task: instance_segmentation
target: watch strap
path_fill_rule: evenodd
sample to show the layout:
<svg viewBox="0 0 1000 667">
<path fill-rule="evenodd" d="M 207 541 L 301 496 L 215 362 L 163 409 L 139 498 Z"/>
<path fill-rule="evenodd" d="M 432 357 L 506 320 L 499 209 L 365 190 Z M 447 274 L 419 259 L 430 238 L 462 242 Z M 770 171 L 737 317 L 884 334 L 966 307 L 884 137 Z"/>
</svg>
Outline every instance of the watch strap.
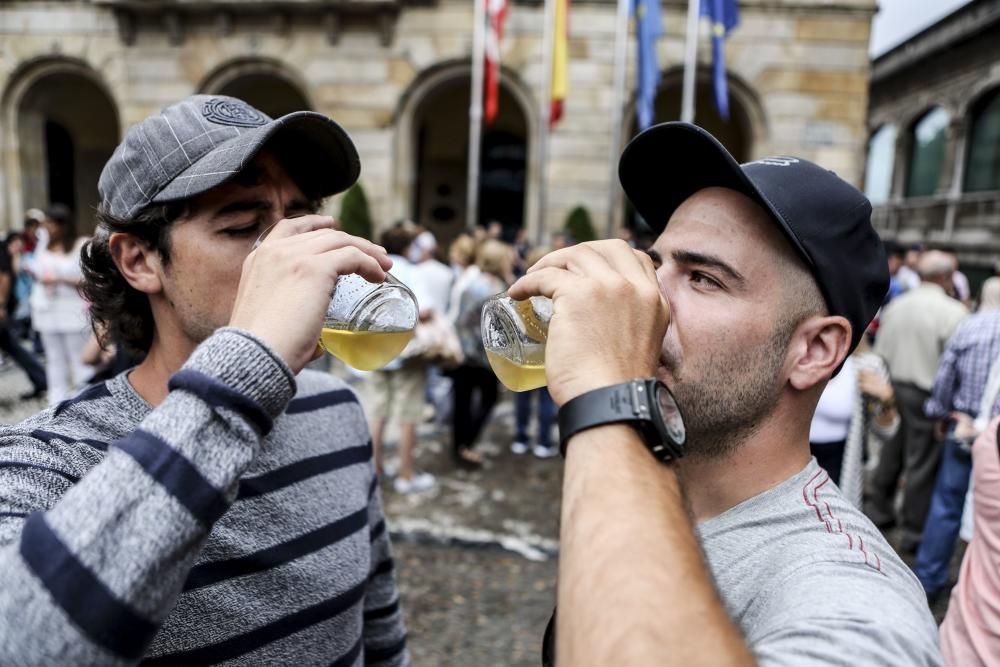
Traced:
<svg viewBox="0 0 1000 667">
<path fill-rule="evenodd" d="M 641 379 L 601 388 L 587 392 L 570 400 L 559 409 L 558 418 L 561 454 L 565 457 L 567 443 L 573 435 L 588 428 L 613 423 L 650 421 L 650 400 L 646 395 L 649 391 L 647 383 Z"/>
</svg>

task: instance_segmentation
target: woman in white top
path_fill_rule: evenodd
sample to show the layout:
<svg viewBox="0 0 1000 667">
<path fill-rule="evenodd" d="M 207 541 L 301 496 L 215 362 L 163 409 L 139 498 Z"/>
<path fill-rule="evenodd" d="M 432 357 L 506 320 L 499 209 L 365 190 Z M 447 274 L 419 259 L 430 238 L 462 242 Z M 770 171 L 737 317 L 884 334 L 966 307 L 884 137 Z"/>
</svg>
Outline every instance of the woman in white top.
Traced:
<svg viewBox="0 0 1000 667">
<path fill-rule="evenodd" d="M 49 209 L 43 222 L 38 246 L 28 268 L 35 278 L 30 297 L 33 327 L 40 333 L 45 350 L 49 405 L 54 405 L 69 397 L 74 388 L 81 385 L 88 376 L 89 370 L 81 358 L 89 333 L 89 320 L 87 304 L 78 291 L 82 276 L 80 264 L 80 249 L 83 239 L 77 240 L 71 212 L 66 206 L 56 204 Z"/>
<path fill-rule="evenodd" d="M 864 455 L 868 454 L 870 462 L 877 456 L 878 442 L 894 436 L 899 427 L 899 420 L 887 369 L 881 358 L 868 351 L 867 341 L 863 339 L 855 353 L 848 357 L 839 373 L 829 381 L 818 403 L 810 428 L 810 448 L 819 465 L 827 471 L 831 479 L 841 490 L 844 496 L 857 507 L 861 507 L 863 491 Z"/>
</svg>

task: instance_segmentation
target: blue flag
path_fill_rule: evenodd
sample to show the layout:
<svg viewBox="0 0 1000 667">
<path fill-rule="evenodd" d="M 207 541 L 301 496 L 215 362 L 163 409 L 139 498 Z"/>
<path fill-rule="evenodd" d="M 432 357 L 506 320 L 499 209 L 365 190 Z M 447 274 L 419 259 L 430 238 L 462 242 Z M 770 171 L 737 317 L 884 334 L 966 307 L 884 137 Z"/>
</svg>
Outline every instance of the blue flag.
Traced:
<svg viewBox="0 0 1000 667">
<path fill-rule="evenodd" d="M 717 109 L 720 116 L 725 119 L 729 120 L 729 109 L 724 50 L 724 41 L 728 36 L 729 32 L 739 24 L 739 12 L 737 0 L 701 0 L 701 15 L 709 18 L 711 26 L 712 49 L 713 55 L 713 86 Z"/>
<path fill-rule="evenodd" d="M 632 0 L 632 12 L 635 17 L 638 49 L 637 86 L 637 99 L 636 108 L 638 128 L 640 132 L 652 124 L 654 116 L 654 104 L 660 77 L 656 47 L 656 43 L 662 32 L 662 24 L 660 10 L 660 0 Z"/>
</svg>

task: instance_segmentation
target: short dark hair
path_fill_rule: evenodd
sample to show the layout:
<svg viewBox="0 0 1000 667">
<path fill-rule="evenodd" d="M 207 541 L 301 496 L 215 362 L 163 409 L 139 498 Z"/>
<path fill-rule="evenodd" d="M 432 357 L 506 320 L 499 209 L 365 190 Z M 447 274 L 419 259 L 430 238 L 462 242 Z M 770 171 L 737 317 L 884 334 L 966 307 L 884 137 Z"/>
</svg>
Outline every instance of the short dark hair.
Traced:
<svg viewBox="0 0 1000 667">
<path fill-rule="evenodd" d="M 146 354 L 149 350 L 156 331 L 148 296 L 129 285 L 115 263 L 109 247 L 110 234 L 117 232 L 128 233 L 138 238 L 151 250 L 158 253 L 164 266 L 169 266 L 171 257 L 170 232 L 175 222 L 192 213 L 195 198 L 170 203 L 149 205 L 130 219 L 119 219 L 109 214 L 100 206 L 97 212 L 98 232 L 82 247 L 81 260 L 83 279 L 80 290 L 89 302 L 93 328 L 103 346 L 111 342 L 124 346 L 131 353 Z M 306 197 L 312 211 L 318 210 L 322 202 L 317 177 L 307 173 L 293 161 L 288 151 L 271 150 Z M 249 185 L 259 177 L 251 165 L 234 178 Z"/>
<path fill-rule="evenodd" d="M 395 225 L 382 232 L 380 239 L 380 244 L 384 247 L 388 254 L 404 255 L 407 249 L 411 244 L 414 237 L 403 225 Z"/>
</svg>

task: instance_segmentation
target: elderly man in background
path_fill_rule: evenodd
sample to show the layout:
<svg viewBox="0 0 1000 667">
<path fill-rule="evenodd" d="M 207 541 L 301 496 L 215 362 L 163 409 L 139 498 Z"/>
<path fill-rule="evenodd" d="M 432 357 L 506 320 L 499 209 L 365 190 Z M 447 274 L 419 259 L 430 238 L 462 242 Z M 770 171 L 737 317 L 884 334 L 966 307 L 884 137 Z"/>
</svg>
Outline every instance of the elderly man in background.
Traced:
<svg viewBox="0 0 1000 667">
<path fill-rule="evenodd" d="M 884 309 L 874 350 L 887 362 L 902 422 L 901 433 L 884 447 L 876 470 L 866 512 L 878 526 L 885 527 L 894 523 L 893 500 L 901 471 L 905 478 L 901 521 L 903 533 L 899 549 L 905 552 L 915 552 L 920 542 L 935 482 L 942 445 L 934 435 L 933 421 L 924 414 L 924 404 L 930 397 L 939 362 L 946 343 L 967 313 L 965 306 L 947 295 L 952 283 L 953 263 L 947 253 L 931 250 L 922 255 L 916 267 L 922 283 L 893 301 Z"/>
</svg>

